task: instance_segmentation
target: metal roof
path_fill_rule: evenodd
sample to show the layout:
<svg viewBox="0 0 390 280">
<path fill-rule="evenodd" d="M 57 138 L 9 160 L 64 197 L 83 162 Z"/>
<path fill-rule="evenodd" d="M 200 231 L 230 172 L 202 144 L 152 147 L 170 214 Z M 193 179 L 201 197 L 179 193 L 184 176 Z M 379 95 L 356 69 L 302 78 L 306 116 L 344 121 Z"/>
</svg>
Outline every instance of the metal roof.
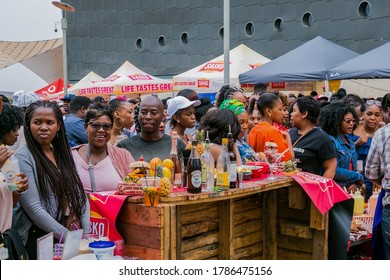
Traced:
<svg viewBox="0 0 390 280">
<path fill-rule="evenodd" d="M 13 64 L 20 62 L 27 59 L 38 55 L 55 48 L 61 46 L 63 42 L 62 38 L 53 39 L 40 41 L 17 42 L 11 41 L 0 41 L 0 69 L 4 68 Z"/>
</svg>

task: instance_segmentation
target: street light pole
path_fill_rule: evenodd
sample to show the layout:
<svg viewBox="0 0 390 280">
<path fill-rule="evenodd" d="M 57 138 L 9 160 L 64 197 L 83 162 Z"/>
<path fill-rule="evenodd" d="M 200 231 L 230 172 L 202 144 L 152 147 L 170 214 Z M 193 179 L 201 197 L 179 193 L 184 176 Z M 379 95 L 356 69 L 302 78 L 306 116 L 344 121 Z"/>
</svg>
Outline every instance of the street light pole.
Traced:
<svg viewBox="0 0 390 280">
<path fill-rule="evenodd" d="M 230 58 L 229 54 L 230 50 L 230 0 L 224 0 L 224 14 L 223 16 L 224 20 L 224 24 L 223 26 L 224 30 L 223 34 L 224 48 L 224 84 L 229 86 L 230 82 Z"/>
<path fill-rule="evenodd" d="M 62 11 L 61 27 L 63 34 L 63 73 L 64 89 L 63 87 L 64 96 L 67 95 L 68 83 L 68 72 L 67 51 L 67 27 L 68 27 L 67 23 L 66 12 L 75 12 L 75 8 L 72 6 L 63 2 L 53 1 L 52 4 L 57 7 L 61 9 Z"/>
<path fill-rule="evenodd" d="M 64 96 L 66 96 L 68 91 L 67 92 L 68 86 L 68 72 L 67 53 L 67 23 L 66 14 L 63 10 L 63 17 L 61 20 L 61 26 L 63 34 L 63 73 L 64 89 L 63 87 Z"/>
</svg>

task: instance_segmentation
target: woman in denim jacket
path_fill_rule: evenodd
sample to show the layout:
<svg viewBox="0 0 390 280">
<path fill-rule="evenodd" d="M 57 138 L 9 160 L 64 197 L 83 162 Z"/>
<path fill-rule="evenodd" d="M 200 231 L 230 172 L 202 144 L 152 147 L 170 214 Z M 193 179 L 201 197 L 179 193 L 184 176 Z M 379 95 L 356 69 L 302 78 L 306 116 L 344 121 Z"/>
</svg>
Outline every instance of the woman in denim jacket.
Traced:
<svg viewBox="0 0 390 280">
<path fill-rule="evenodd" d="M 328 105 L 322 109 L 319 119 L 319 125 L 331 138 L 334 142 L 337 153 L 337 169 L 333 180 L 350 193 L 354 193 L 358 189 L 359 189 L 363 182 L 363 176 L 356 171 L 357 155 L 354 143 L 352 140 L 346 137 L 347 134 L 351 134 L 356 127 L 358 118 L 354 109 L 345 104 L 339 102 L 335 102 Z"/>
</svg>

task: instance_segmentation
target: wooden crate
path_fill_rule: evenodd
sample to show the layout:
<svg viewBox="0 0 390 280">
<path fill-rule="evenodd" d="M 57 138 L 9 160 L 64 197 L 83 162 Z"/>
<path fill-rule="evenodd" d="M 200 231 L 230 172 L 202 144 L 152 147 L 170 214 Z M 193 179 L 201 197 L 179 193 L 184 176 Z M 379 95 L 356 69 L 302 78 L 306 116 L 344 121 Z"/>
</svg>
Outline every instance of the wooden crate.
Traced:
<svg viewBox="0 0 390 280">
<path fill-rule="evenodd" d="M 228 259 L 327 259 L 327 240 L 328 224 L 327 215 L 322 215 L 313 205 L 304 191 L 290 180 L 286 180 L 276 184 L 255 186 L 248 190 L 230 190 L 226 193 L 203 193 L 199 195 L 178 194 L 170 198 L 165 198 L 165 202 L 156 207 L 146 207 L 129 199 L 122 208 L 117 221 L 118 230 L 123 235 L 126 245 L 126 255 L 143 259 L 181 259 L 185 260 Z"/>
</svg>

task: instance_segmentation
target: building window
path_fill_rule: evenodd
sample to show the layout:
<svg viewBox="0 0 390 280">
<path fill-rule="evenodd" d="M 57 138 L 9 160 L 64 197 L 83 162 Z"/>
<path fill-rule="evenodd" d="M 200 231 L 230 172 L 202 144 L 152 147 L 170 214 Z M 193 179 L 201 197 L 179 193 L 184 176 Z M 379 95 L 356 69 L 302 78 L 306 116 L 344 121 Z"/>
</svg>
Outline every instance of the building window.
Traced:
<svg viewBox="0 0 390 280">
<path fill-rule="evenodd" d="M 184 43 L 184 45 L 188 44 L 189 38 L 189 36 L 187 32 L 183 32 L 181 35 L 180 39 L 183 45 Z"/>
<path fill-rule="evenodd" d="M 220 39 L 223 39 L 224 37 L 224 29 L 222 26 L 219 31 L 219 35 Z"/>
<path fill-rule="evenodd" d="M 302 17 L 302 24 L 306 27 L 311 27 L 313 24 L 313 18 L 311 13 L 309 12 L 305 12 Z"/>
<path fill-rule="evenodd" d="M 161 35 L 158 37 L 158 43 L 160 47 L 164 47 L 166 43 L 166 41 L 165 36 Z"/>
<path fill-rule="evenodd" d="M 143 39 L 141 38 L 137 38 L 136 41 L 136 48 L 140 50 L 144 49 L 143 48 Z"/>
<path fill-rule="evenodd" d="M 358 9 L 359 16 L 360 16 L 365 18 L 369 16 L 371 12 L 371 4 L 367 1 L 363 1 L 359 4 Z"/>
<path fill-rule="evenodd" d="M 252 37 L 253 36 L 255 32 L 255 28 L 253 23 L 252 22 L 248 22 L 245 27 L 245 32 L 248 37 Z"/>
<path fill-rule="evenodd" d="M 281 32 L 284 28 L 284 22 L 282 18 L 279 17 L 275 19 L 274 24 L 274 28 L 277 32 Z"/>
</svg>

